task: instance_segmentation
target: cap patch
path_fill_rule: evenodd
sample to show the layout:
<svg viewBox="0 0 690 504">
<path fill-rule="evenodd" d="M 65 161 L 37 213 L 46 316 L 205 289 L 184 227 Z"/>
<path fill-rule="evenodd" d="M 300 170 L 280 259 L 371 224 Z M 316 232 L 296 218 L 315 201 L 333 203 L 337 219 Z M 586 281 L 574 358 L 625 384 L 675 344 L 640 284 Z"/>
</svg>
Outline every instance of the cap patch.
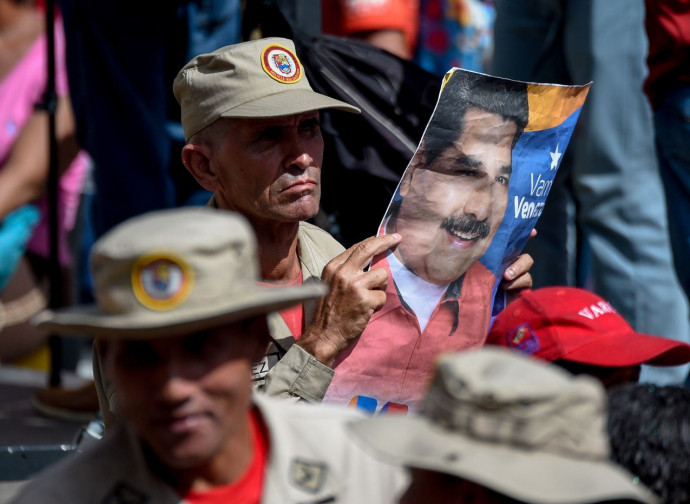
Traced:
<svg viewBox="0 0 690 504">
<path fill-rule="evenodd" d="M 279 82 L 289 84 L 298 82 L 302 76 L 302 67 L 296 55 L 291 51 L 285 47 L 277 44 L 271 44 L 263 49 L 261 56 L 261 63 L 264 70 L 270 77 Z"/>
<path fill-rule="evenodd" d="M 132 287 L 137 300 L 144 306 L 153 310 L 162 311 L 170 310 L 178 306 L 186 300 L 190 292 L 193 281 L 193 271 L 183 259 L 175 254 L 164 252 L 160 252 L 142 256 L 136 261 L 132 270 Z"/>
<path fill-rule="evenodd" d="M 534 334 L 529 325 L 524 324 L 519 326 L 508 334 L 507 339 L 507 346 L 520 352 L 526 354 L 531 355 L 540 350 L 539 338 Z"/>
</svg>

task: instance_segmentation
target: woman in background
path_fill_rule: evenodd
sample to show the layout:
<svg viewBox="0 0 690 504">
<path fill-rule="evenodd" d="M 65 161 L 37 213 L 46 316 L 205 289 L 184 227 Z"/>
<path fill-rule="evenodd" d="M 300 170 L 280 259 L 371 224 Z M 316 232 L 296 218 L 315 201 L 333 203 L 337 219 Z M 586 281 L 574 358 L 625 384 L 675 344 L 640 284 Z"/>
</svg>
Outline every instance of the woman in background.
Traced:
<svg viewBox="0 0 690 504">
<path fill-rule="evenodd" d="M 28 320 L 46 305 L 45 282 L 49 268 L 49 240 L 47 207 L 45 193 L 49 167 L 48 113 L 41 108 L 47 84 L 47 47 L 44 15 L 31 0 L 0 0 L 0 301 L 0 362 L 10 361 L 35 367 L 46 367 L 48 355 L 44 343 L 45 335 L 29 325 Z M 75 125 L 68 94 L 64 55 L 65 47 L 62 24 L 59 18 L 55 22 L 56 72 L 55 80 L 57 97 L 56 128 L 60 172 L 59 207 L 59 259 L 64 278 L 68 279 L 71 260 L 66 237 L 74 222 L 81 187 L 89 163 L 85 153 L 80 153 L 75 138 Z M 65 293 L 69 292 L 68 282 L 63 282 Z"/>
</svg>

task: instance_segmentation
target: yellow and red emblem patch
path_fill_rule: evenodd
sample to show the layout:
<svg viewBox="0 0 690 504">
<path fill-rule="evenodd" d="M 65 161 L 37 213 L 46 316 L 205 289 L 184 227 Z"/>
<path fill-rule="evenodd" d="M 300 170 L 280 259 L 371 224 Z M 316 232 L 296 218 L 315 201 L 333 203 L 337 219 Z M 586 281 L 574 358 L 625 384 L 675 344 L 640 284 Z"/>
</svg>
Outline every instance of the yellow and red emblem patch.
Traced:
<svg viewBox="0 0 690 504">
<path fill-rule="evenodd" d="M 532 355 L 541 349 L 539 338 L 534 332 L 528 324 L 522 324 L 510 332 L 507 337 L 508 347 L 519 351 L 525 354 Z"/>
<path fill-rule="evenodd" d="M 194 281 L 193 272 L 185 260 L 173 253 L 162 251 L 140 257 L 133 266 L 131 276 L 132 287 L 136 298 L 141 304 L 150 309 L 160 311 L 170 310 L 178 306 L 187 299 Z"/>
<path fill-rule="evenodd" d="M 302 67 L 297 57 L 292 51 L 285 47 L 277 44 L 271 44 L 263 49 L 261 56 L 261 63 L 264 70 L 270 77 L 279 82 L 290 84 L 298 82 L 302 76 Z"/>
</svg>

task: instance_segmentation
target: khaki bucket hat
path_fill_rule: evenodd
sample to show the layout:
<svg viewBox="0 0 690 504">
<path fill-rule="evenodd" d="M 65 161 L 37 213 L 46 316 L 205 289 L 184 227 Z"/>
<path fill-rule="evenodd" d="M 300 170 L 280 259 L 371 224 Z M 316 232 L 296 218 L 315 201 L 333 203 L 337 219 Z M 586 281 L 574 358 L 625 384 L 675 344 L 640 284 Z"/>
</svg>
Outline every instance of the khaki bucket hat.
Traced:
<svg viewBox="0 0 690 504">
<path fill-rule="evenodd" d="M 189 207 L 153 212 L 128 220 L 114 228 L 97 241 L 91 252 L 91 267 L 97 304 L 42 312 L 33 320 L 37 325 L 53 332 L 68 334 L 88 334 L 105 338 L 141 339 L 163 337 L 203 330 L 289 307 L 325 295 L 326 286 L 316 283 L 290 287 L 264 287 L 257 285 L 259 270 L 256 242 L 252 228 L 243 217 L 230 211 L 201 207 Z"/>
<path fill-rule="evenodd" d="M 307 79 L 303 67 L 296 54 L 294 43 L 288 39 L 274 37 L 256 40 L 223 47 L 211 53 L 197 56 L 184 66 L 178 74 L 173 85 L 173 92 L 181 108 L 181 120 L 186 140 L 219 118 L 262 118 L 292 115 L 317 110 L 330 108 L 356 113 L 361 111 L 356 107 L 313 91 Z"/>
<path fill-rule="evenodd" d="M 500 348 L 486 347 L 446 357 L 439 362 L 434 380 L 425 398 L 419 416 L 386 415 L 351 423 L 347 426 L 361 443 L 389 462 L 454 475 L 526 503 L 562 504 L 587 503 L 626 499 L 648 503 L 658 501 L 635 477 L 609 461 L 609 444 L 606 432 L 606 395 L 600 384 L 590 377 L 572 375 L 547 363 Z"/>
</svg>

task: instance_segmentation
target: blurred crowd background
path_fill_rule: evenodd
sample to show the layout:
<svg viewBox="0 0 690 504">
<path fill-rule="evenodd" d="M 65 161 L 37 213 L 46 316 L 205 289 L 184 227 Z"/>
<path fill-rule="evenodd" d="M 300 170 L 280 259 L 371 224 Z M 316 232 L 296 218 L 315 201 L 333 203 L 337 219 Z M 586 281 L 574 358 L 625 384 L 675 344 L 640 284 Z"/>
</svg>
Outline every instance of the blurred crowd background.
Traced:
<svg viewBox="0 0 690 504">
<path fill-rule="evenodd" d="M 326 0 L 322 2 L 213 0 L 175 1 L 159 5 L 61 0 L 54 17 L 57 162 L 60 175 L 59 254 L 51 263 L 45 194 L 48 176 L 45 93 L 47 86 L 45 0 L 0 0 L 0 36 L 5 48 L 2 59 L 0 204 L 4 319 L 0 340 L 0 360 L 44 368 L 49 365 L 46 338 L 26 322 L 47 303 L 50 264 L 59 264 L 60 304 L 89 300 L 92 294 L 86 258 L 92 241 L 119 222 L 152 209 L 205 204 L 209 197 L 183 168 L 179 153 L 184 141 L 171 83 L 178 69 L 195 55 L 258 36 L 285 35 L 295 39 L 311 83 L 319 92 L 357 100 L 364 113 L 357 118 L 321 117 L 326 149 L 322 211 L 316 221 L 347 246 L 373 233 L 433 110 L 442 75 L 453 66 L 520 80 L 572 84 L 595 83 L 539 225 L 539 236 L 527 245 L 536 262 L 532 272 L 537 286 L 578 285 L 604 295 L 637 330 L 686 341 L 690 338 L 687 300 L 690 284 L 688 266 L 690 198 L 687 147 L 688 48 L 690 17 L 688 2 L 522 0 Z M 73 368 L 83 352 L 67 347 L 63 366 Z M 680 375 L 663 379 L 678 382 Z"/>
</svg>

